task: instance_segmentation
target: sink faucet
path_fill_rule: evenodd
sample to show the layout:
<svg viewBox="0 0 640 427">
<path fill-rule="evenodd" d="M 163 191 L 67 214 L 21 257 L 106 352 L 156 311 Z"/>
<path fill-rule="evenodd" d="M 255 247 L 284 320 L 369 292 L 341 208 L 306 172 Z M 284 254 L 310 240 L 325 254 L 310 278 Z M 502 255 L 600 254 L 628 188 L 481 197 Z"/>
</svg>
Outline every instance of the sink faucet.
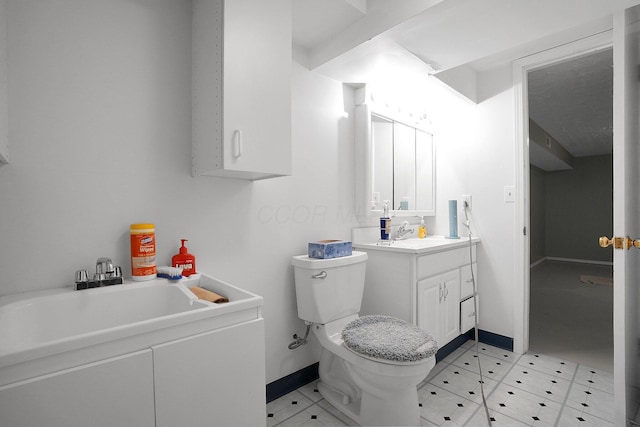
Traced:
<svg viewBox="0 0 640 427">
<path fill-rule="evenodd" d="M 96 272 L 93 279 L 102 280 L 106 279 L 108 275 L 109 276 L 113 275 L 114 267 L 111 259 L 107 257 L 100 257 L 96 262 Z"/>
<path fill-rule="evenodd" d="M 407 235 L 414 232 L 414 228 L 409 228 L 408 229 L 409 225 L 408 221 L 403 221 L 403 222 L 399 228 L 398 228 L 394 237 L 394 240 L 398 240 L 407 238 Z"/>
<path fill-rule="evenodd" d="M 111 259 L 107 257 L 100 257 L 96 262 L 96 272 L 91 280 L 86 270 L 76 270 L 75 283 L 74 289 L 79 290 L 91 288 L 115 285 L 124 283 L 121 267 L 117 266 L 114 266 Z"/>
</svg>

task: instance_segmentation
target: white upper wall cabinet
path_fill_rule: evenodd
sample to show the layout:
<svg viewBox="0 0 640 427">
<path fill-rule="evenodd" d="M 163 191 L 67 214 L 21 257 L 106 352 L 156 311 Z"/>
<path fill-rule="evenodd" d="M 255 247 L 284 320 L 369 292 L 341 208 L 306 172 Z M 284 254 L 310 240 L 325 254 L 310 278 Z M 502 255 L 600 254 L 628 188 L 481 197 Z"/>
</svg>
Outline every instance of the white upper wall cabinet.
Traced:
<svg viewBox="0 0 640 427">
<path fill-rule="evenodd" d="M 194 176 L 208 175 L 255 180 L 291 174 L 291 45 L 292 11 L 291 0 L 194 0 L 193 31 L 193 76 L 192 155 Z"/>
</svg>

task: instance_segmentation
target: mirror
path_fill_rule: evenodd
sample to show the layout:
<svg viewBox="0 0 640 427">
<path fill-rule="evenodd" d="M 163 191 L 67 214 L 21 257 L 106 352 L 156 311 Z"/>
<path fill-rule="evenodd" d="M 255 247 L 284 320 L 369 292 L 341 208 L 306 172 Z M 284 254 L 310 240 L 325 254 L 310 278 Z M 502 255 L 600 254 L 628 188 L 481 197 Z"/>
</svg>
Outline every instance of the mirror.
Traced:
<svg viewBox="0 0 640 427">
<path fill-rule="evenodd" d="M 378 216 L 382 213 L 385 199 L 390 201 L 390 209 L 395 216 L 435 216 L 435 157 L 433 135 L 415 124 L 409 124 L 372 111 L 369 105 L 363 104 L 356 107 L 356 199 L 360 216 Z"/>
</svg>

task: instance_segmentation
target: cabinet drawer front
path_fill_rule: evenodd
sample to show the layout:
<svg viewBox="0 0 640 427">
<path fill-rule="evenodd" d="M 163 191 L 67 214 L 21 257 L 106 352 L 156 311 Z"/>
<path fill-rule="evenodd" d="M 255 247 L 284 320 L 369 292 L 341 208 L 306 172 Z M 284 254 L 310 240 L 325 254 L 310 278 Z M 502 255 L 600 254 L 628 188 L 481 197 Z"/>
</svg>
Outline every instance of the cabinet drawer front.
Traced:
<svg viewBox="0 0 640 427">
<path fill-rule="evenodd" d="M 473 295 L 474 288 L 473 287 L 473 279 L 474 277 L 476 281 L 476 288 L 477 286 L 478 275 L 477 272 L 477 263 L 473 263 L 473 277 L 471 273 L 471 268 L 467 265 L 460 268 L 461 286 L 461 292 L 460 296 L 462 300 Z"/>
<path fill-rule="evenodd" d="M 460 334 L 463 334 L 467 332 L 471 329 L 475 327 L 475 309 L 474 298 L 468 298 L 460 303 L 461 306 L 460 311 Z"/>
<path fill-rule="evenodd" d="M 469 264 L 470 260 L 469 248 L 467 246 L 457 249 L 419 256 L 417 260 L 417 275 L 418 279 L 429 277 L 437 274 L 455 269 L 465 265 Z M 476 246 L 474 243 L 473 248 L 473 259 L 476 260 Z"/>
</svg>

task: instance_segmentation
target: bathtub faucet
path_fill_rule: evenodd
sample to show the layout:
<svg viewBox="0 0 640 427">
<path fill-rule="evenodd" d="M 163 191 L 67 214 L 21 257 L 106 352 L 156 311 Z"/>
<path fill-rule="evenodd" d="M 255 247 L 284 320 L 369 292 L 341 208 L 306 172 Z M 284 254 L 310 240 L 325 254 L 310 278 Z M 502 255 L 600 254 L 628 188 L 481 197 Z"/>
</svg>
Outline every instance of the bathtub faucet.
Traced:
<svg viewBox="0 0 640 427">
<path fill-rule="evenodd" d="M 94 276 L 94 279 L 102 280 L 106 279 L 107 275 L 112 276 L 114 273 L 114 267 L 111 259 L 107 257 L 100 257 L 96 262 L 96 272 Z"/>
<path fill-rule="evenodd" d="M 99 287 L 115 285 L 124 283 L 121 267 L 117 266 L 114 266 L 111 259 L 107 257 L 100 257 L 96 262 L 96 271 L 92 279 L 90 279 L 86 270 L 80 270 L 76 271 L 74 289 L 77 290 Z"/>
</svg>

